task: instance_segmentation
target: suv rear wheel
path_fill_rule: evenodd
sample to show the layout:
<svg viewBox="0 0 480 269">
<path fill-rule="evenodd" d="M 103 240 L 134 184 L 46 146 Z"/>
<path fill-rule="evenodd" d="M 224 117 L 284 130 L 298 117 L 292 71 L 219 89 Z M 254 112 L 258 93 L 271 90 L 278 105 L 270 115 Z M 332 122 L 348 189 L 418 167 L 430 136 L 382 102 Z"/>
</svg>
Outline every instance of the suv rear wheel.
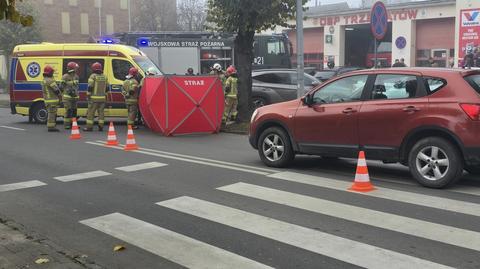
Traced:
<svg viewBox="0 0 480 269">
<path fill-rule="evenodd" d="M 428 138 L 425 138 L 417 142 L 410 151 L 408 160 L 410 171 L 413 176 L 418 182 L 424 186 L 432 188 L 443 188 L 456 182 L 461 176 L 463 172 L 463 164 L 462 157 L 458 149 L 451 143 L 443 138 L 435 137 Z"/>
<path fill-rule="evenodd" d="M 258 142 L 258 151 L 261 159 L 267 166 L 276 167 L 285 167 L 293 160 L 295 155 L 289 138 L 286 132 L 282 129 L 278 127 L 270 127 L 261 133 Z"/>
</svg>

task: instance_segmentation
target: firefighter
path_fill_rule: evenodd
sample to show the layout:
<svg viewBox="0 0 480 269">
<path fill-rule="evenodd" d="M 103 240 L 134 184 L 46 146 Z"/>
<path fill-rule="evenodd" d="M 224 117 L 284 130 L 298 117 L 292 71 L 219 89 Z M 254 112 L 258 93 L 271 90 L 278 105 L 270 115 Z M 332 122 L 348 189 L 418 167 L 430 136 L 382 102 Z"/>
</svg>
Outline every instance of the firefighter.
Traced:
<svg viewBox="0 0 480 269">
<path fill-rule="evenodd" d="M 135 125 L 135 120 L 137 116 L 138 108 L 139 84 L 136 78 L 138 74 L 138 69 L 134 67 L 130 68 L 127 76 L 125 77 L 128 78 L 124 81 L 122 89 L 122 94 L 124 95 L 126 104 L 128 111 L 128 117 L 127 124 L 132 126 L 132 129 L 138 129 L 138 126 Z"/>
<path fill-rule="evenodd" d="M 79 98 L 78 92 L 79 84 L 79 78 L 76 73 L 79 67 L 76 62 L 69 62 L 67 65 L 67 73 L 63 75 L 62 79 L 61 88 L 63 92 L 62 98 L 65 110 L 64 123 L 64 129 L 70 129 L 72 122 L 72 118 L 77 116 L 77 102 Z"/>
<path fill-rule="evenodd" d="M 43 76 L 44 78 L 42 82 L 42 88 L 44 100 L 45 105 L 48 112 L 47 124 L 47 128 L 48 132 L 56 132 L 60 131 L 56 128 L 56 122 L 57 110 L 60 102 L 60 98 L 61 92 L 54 78 L 53 79 L 54 70 L 51 66 L 47 65 L 44 67 Z"/>
<path fill-rule="evenodd" d="M 224 89 L 225 93 L 225 108 L 223 117 L 223 121 L 225 124 L 230 120 L 235 120 L 237 115 L 238 93 L 238 81 L 237 72 L 234 66 L 229 66 L 226 71 L 227 78 L 226 80 Z"/>
<path fill-rule="evenodd" d="M 108 82 L 106 77 L 103 73 L 103 68 L 100 62 L 94 62 L 91 67 L 93 73 L 90 76 L 88 80 L 87 97 L 88 102 L 87 121 L 87 126 L 82 130 L 87 131 L 92 131 L 93 129 L 95 113 L 98 112 L 98 130 L 103 132 L 104 120 L 104 112 L 106 100 L 106 94 L 108 90 Z"/>
<path fill-rule="evenodd" d="M 222 69 L 222 67 L 219 63 L 215 63 L 212 68 L 212 72 L 211 70 L 210 75 L 217 75 L 220 79 L 222 83 L 222 85 L 224 85 L 226 80 L 225 73 Z"/>
</svg>

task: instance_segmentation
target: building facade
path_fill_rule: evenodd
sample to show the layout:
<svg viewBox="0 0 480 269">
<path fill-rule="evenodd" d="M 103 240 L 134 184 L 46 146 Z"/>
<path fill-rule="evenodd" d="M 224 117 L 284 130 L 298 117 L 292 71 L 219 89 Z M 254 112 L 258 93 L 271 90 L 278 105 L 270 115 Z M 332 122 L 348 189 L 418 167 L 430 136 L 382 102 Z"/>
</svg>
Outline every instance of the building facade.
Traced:
<svg viewBox="0 0 480 269">
<path fill-rule="evenodd" d="M 480 46 L 480 0 L 431 0 L 429 1 L 419 1 L 387 5 L 389 29 L 385 37 L 381 42 L 377 42 L 378 51 L 377 57 L 385 67 L 391 65 L 393 60 L 404 58 L 407 66 L 429 66 L 429 60 L 433 59 L 440 66 L 449 66 L 449 62 L 453 62 L 456 67 L 461 62 L 466 52 Z M 304 56 L 306 65 L 321 68 L 326 66 L 328 60 L 332 58 L 337 66 L 352 65 L 366 67 L 372 67 L 374 58 L 374 40 L 370 28 L 370 8 L 348 9 L 324 12 L 320 7 L 306 13 L 306 19 L 304 23 Z M 286 31 L 295 48 L 295 30 L 287 30 L 283 29 L 278 31 Z"/>
<path fill-rule="evenodd" d="M 129 1 L 130 3 L 131 29 L 135 29 L 134 26 L 135 17 L 140 15 L 139 1 L 126 0 L 30 0 L 34 7 L 38 15 L 37 19 L 41 26 L 43 40 L 47 42 L 85 42 L 94 40 L 98 37 L 112 34 L 116 32 L 129 32 Z M 164 0 L 172 4 L 166 5 L 171 9 L 164 14 L 176 14 L 176 0 Z M 167 17 L 168 21 L 163 23 L 166 25 L 176 25 L 176 15 Z"/>
</svg>

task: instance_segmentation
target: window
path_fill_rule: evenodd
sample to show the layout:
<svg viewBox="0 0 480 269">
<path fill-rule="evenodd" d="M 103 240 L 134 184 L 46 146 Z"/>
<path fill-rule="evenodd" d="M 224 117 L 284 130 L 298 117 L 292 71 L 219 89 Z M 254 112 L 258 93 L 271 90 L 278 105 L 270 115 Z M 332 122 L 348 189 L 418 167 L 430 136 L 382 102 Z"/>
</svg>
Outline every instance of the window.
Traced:
<svg viewBox="0 0 480 269">
<path fill-rule="evenodd" d="M 424 77 L 427 90 L 430 94 L 435 92 L 442 88 L 442 87 L 446 85 L 446 81 L 442 79 L 438 78 L 425 78 Z"/>
<path fill-rule="evenodd" d="M 114 32 L 114 22 L 113 15 L 106 15 L 106 34 L 113 34 Z"/>
<path fill-rule="evenodd" d="M 69 0 L 69 5 L 72 6 L 77 6 L 77 0 Z"/>
<path fill-rule="evenodd" d="M 480 94 L 480 75 L 471 75 L 466 77 L 465 78 L 465 79 L 471 86 L 473 88 Z"/>
<path fill-rule="evenodd" d="M 372 93 L 372 99 L 394 99 L 413 98 L 417 96 L 417 81 L 416 76 L 408 75 L 388 75 L 377 75 L 374 86 L 374 89 Z"/>
<path fill-rule="evenodd" d="M 355 101 L 359 101 L 368 78 L 368 75 L 357 75 L 340 79 L 329 84 L 315 92 L 313 98 L 313 102 L 317 104 L 328 103 L 338 103 Z"/>
<path fill-rule="evenodd" d="M 87 83 L 89 77 L 92 73 L 91 66 L 93 63 L 98 62 L 102 64 L 103 67 L 104 65 L 104 60 L 102 59 L 77 59 L 71 58 L 69 59 L 64 59 L 63 62 L 63 69 L 62 74 L 66 73 L 67 64 L 72 61 L 77 63 L 79 66 L 78 72 L 79 80 L 80 83 Z"/>
<path fill-rule="evenodd" d="M 53 0 L 44 0 L 44 4 L 48 4 L 49 5 L 53 4 Z"/>
<path fill-rule="evenodd" d="M 126 10 L 128 7 L 128 1 L 130 0 L 120 0 L 120 9 Z"/>
<path fill-rule="evenodd" d="M 259 75 L 254 77 L 255 80 L 266 83 L 281 84 L 292 84 L 292 82 L 288 73 L 267 73 L 265 74 Z"/>
<path fill-rule="evenodd" d="M 62 33 L 65 34 L 70 34 L 70 16 L 68 12 L 61 12 L 62 29 Z"/>
<path fill-rule="evenodd" d="M 285 54 L 285 48 L 284 44 L 281 40 L 275 39 L 269 39 L 267 42 L 267 53 L 270 54 L 274 55 Z"/>
<path fill-rule="evenodd" d="M 112 59 L 112 66 L 114 77 L 118 80 L 125 80 L 127 75 L 130 68 L 133 67 L 131 63 L 127 61 L 123 60 Z"/>
<path fill-rule="evenodd" d="M 315 83 L 313 82 L 317 82 L 314 78 L 307 75 L 304 75 L 304 85 L 307 86 L 311 86 Z M 290 73 L 291 81 L 291 85 L 297 85 L 298 81 L 297 80 L 297 73 Z"/>
<path fill-rule="evenodd" d="M 157 75 L 161 75 L 162 74 L 160 70 L 158 68 L 148 57 L 142 56 L 135 56 L 134 59 L 135 63 L 145 72 L 150 68 L 154 68 Z"/>
<path fill-rule="evenodd" d="M 86 35 L 90 34 L 89 33 L 89 28 L 88 13 L 81 13 L 81 34 Z"/>
</svg>

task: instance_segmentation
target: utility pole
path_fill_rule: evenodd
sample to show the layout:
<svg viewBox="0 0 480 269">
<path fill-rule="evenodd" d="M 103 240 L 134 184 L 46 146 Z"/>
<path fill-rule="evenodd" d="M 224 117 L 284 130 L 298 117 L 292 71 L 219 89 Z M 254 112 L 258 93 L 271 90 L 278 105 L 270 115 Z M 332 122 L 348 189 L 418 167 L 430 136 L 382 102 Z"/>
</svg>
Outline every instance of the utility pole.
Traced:
<svg viewBox="0 0 480 269">
<path fill-rule="evenodd" d="M 131 32 L 131 0 L 127 0 L 128 12 L 128 31 Z"/>
<path fill-rule="evenodd" d="M 99 26 L 99 36 L 102 36 L 102 31 L 101 16 L 101 8 L 102 4 L 101 0 L 96 0 L 98 4 L 98 10 Z"/>
<path fill-rule="evenodd" d="M 302 97 L 304 94 L 304 49 L 303 26 L 303 5 L 302 0 L 297 0 L 296 3 L 296 40 L 297 45 L 296 49 L 297 55 L 297 97 Z"/>
</svg>

